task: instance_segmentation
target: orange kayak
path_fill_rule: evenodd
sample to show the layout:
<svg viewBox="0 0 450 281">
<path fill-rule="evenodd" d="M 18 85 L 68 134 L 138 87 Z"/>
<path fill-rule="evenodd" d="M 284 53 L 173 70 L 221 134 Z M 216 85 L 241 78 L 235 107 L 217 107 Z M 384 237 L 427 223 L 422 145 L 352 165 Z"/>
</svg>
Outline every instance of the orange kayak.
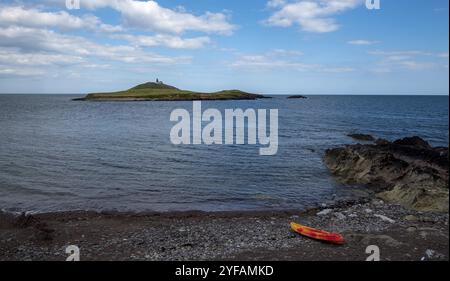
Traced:
<svg viewBox="0 0 450 281">
<path fill-rule="evenodd" d="M 295 223 L 291 222 L 293 223 L 290 224 L 292 229 L 296 232 L 304 236 L 318 240 L 319 240 L 335 244 L 344 244 L 345 240 L 343 236 L 339 234 L 335 233 L 332 233 L 321 230 L 316 229 Z"/>
</svg>

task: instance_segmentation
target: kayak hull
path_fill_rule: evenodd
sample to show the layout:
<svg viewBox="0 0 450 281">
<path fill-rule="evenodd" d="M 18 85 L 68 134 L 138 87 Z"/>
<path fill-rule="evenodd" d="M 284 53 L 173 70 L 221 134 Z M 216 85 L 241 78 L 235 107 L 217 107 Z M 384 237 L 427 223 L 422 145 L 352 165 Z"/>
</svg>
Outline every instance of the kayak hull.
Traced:
<svg viewBox="0 0 450 281">
<path fill-rule="evenodd" d="M 291 224 L 291 228 L 296 232 L 304 236 L 317 240 L 323 241 L 329 243 L 341 245 L 345 243 L 345 240 L 343 236 L 337 233 L 334 233 L 316 229 L 306 226 L 292 222 Z"/>
</svg>

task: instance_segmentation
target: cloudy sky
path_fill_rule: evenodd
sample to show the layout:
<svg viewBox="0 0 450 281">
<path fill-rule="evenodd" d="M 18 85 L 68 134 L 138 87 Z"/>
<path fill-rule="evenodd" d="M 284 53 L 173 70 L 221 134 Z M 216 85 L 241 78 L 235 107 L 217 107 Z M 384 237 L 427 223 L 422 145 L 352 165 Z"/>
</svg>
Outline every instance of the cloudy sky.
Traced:
<svg viewBox="0 0 450 281">
<path fill-rule="evenodd" d="M 210 91 L 233 88 L 254 92 L 272 94 L 448 94 L 449 4 L 448 0 L 381 0 L 381 10 L 367 10 L 364 0 L 167 0 L 149 1 L 127 0 L 80 0 L 80 9 L 67 9 L 65 0 L 28 1 L 0 0 L 0 93 L 79 93 L 125 89 L 137 84 L 158 78 L 177 87 L 200 91 Z"/>
</svg>

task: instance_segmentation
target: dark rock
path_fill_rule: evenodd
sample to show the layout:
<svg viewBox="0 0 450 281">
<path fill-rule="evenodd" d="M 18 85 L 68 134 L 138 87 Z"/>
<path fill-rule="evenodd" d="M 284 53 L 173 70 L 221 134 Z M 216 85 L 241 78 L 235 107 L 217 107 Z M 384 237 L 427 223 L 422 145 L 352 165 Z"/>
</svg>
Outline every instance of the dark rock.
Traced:
<svg viewBox="0 0 450 281">
<path fill-rule="evenodd" d="M 376 140 L 375 143 L 375 144 L 380 145 L 387 145 L 391 144 L 391 142 L 385 139 L 380 138 Z"/>
<path fill-rule="evenodd" d="M 337 176 L 343 183 L 358 184 L 364 184 L 378 192 L 378 196 L 384 200 L 397 203 L 409 208 L 422 211 L 441 211 L 448 212 L 448 175 L 449 171 L 448 156 L 448 148 L 433 148 L 425 141 L 417 137 L 413 137 L 395 141 L 392 143 L 384 142 L 374 145 L 349 145 L 345 147 L 327 150 L 324 161 L 333 174 Z"/>
<path fill-rule="evenodd" d="M 431 148 L 430 144 L 426 141 L 420 138 L 420 137 L 415 136 L 413 137 L 409 137 L 394 141 L 394 144 L 399 145 L 406 146 L 410 146 L 426 148 Z"/>
<path fill-rule="evenodd" d="M 27 214 L 24 212 L 22 212 L 16 219 L 15 217 L 14 225 L 17 227 L 22 228 L 26 228 L 34 225 L 38 222 L 37 221 L 34 216 Z"/>
<path fill-rule="evenodd" d="M 294 96 L 289 96 L 288 99 L 307 99 L 307 97 L 302 95 L 292 95 Z"/>
<path fill-rule="evenodd" d="M 364 134 L 349 134 L 348 136 L 356 140 L 367 141 L 374 141 L 375 139 L 372 135 Z"/>
</svg>

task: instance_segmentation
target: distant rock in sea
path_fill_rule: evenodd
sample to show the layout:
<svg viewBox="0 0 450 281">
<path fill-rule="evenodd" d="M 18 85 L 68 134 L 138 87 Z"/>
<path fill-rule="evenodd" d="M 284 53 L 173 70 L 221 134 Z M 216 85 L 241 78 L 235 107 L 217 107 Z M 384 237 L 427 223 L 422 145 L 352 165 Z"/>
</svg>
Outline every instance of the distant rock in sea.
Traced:
<svg viewBox="0 0 450 281">
<path fill-rule="evenodd" d="M 302 95 L 291 95 L 293 96 L 289 96 L 288 99 L 307 99 L 307 97 Z"/>
</svg>

